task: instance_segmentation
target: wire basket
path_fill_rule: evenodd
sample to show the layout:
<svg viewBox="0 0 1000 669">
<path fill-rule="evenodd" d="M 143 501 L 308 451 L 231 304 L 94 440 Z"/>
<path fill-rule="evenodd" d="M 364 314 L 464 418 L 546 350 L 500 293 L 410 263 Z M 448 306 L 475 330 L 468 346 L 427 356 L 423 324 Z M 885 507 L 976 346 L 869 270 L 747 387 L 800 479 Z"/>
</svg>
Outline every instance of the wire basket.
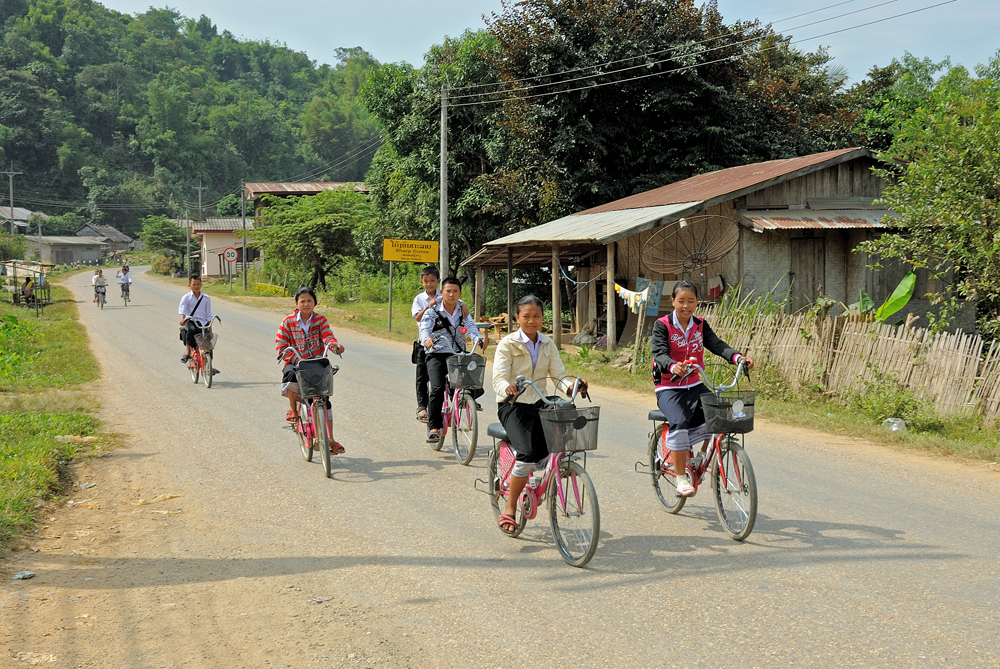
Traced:
<svg viewBox="0 0 1000 669">
<path fill-rule="evenodd" d="M 464 353 L 451 356 L 447 359 L 448 377 L 448 382 L 451 388 L 461 388 L 467 390 L 477 390 L 483 388 L 486 365 L 486 359 L 482 356 L 472 353 Z"/>
<path fill-rule="evenodd" d="M 570 405 L 559 407 L 546 407 L 541 409 L 539 413 L 549 453 L 588 451 L 597 449 L 600 406 L 592 406 L 580 408 Z"/>
<path fill-rule="evenodd" d="M 755 391 L 721 391 L 714 393 L 704 393 L 700 397 L 708 431 L 714 434 L 748 433 L 754 429 L 754 411 Z"/>
<path fill-rule="evenodd" d="M 195 341 L 198 347 L 204 352 L 208 352 L 213 350 L 218 338 L 218 334 L 195 334 Z"/>
<path fill-rule="evenodd" d="M 296 369 L 296 378 L 299 388 L 299 395 L 305 399 L 309 399 L 317 397 L 331 397 L 333 392 L 334 371 L 327 360 L 317 362 L 302 362 Z"/>
</svg>

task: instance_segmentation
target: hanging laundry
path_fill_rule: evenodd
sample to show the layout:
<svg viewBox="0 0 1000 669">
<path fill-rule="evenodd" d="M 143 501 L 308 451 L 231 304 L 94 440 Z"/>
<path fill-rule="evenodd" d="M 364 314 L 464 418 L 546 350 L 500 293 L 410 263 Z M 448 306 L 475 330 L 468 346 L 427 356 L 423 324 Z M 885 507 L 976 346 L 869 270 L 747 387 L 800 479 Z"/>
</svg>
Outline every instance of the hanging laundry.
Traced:
<svg viewBox="0 0 1000 669">
<path fill-rule="evenodd" d="M 637 292 L 629 290 L 615 282 L 614 286 L 616 291 L 632 312 L 638 314 L 640 310 L 646 303 L 649 297 L 650 288 L 648 285 L 645 290 L 641 292 Z"/>
<path fill-rule="evenodd" d="M 724 278 L 721 275 L 710 278 L 708 282 L 708 297 L 712 299 L 718 298 L 725 292 L 726 286 Z"/>
</svg>

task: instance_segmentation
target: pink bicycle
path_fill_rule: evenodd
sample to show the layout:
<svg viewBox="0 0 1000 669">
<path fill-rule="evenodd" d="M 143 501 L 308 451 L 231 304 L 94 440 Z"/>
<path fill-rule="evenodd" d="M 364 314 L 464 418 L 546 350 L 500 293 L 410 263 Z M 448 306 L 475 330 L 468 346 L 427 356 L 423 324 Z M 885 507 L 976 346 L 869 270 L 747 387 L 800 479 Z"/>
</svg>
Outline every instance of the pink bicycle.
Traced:
<svg viewBox="0 0 1000 669">
<path fill-rule="evenodd" d="M 339 370 L 339 366 L 332 366 L 327 356 L 331 346 L 329 343 L 324 349 L 322 356 L 314 358 L 305 358 L 292 346 L 286 347 L 279 355 L 279 361 L 287 351 L 291 350 L 298 361 L 296 365 L 296 378 L 299 388 L 297 401 L 298 419 L 291 427 L 296 431 L 303 456 L 307 462 L 311 462 L 315 450 L 319 451 L 326 478 L 330 478 L 332 470 L 331 455 L 331 447 L 336 444 L 332 436 L 332 418 L 329 406 L 329 398 L 333 392 L 333 379 Z"/>
<path fill-rule="evenodd" d="M 687 360 L 689 366 L 697 370 L 705 384 L 712 392 L 703 394 L 701 400 L 708 430 L 714 434 L 707 449 L 687 459 L 686 470 L 696 491 L 710 469 L 715 506 L 720 523 L 732 539 L 742 542 L 752 531 L 756 520 L 758 496 L 755 476 L 749 457 L 735 435 L 742 435 L 753 430 L 754 392 L 734 390 L 746 363 L 739 362 L 733 383 L 726 385 L 714 385 L 706 376 L 703 368 Z M 666 443 L 668 427 L 664 414 L 658 410 L 652 410 L 647 417 L 655 424 L 648 446 L 649 465 L 636 463 L 636 471 L 649 469 L 654 489 L 660 502 L 669 513 L 676 514 L 683 508 L 687 499 L 676 493 L 676 476 Z"/>
<path fill-rule="evenodd" d="M 468 465 L 474 457 L 478 441 L 478 406 L 471 392 L 483 388 L 486 364 L 486 360 L 483 356 L 473 353 L 454 353 L 447 360 L 448 371 L 444 393 L 444 400 L 442 408 L 443 422 L 439 438 L 431 444 L 433 450 L 440 451 L 449 432 L 452 436 L 452 447 L 461 465 Z M 432 337 L 436 341 L 441 340 L 442 335 Z"/>
<path fill-rule="evenodd" d="M 536 390 L 546 405 L 540 412 L 549 453 L 544 471 L 531 476 L 517 503 L 515 538 L 522 532 L 528 520 L 535 518 L 542 504 L 546 502 L 551 528 L 559 552 L 568 565 L 584 567 L 595 554 L 600 533 L 600 516 L 598 500 L 592 481 L 586 471 L 586 451 L 596 450 L 600 406 L 578 408 L 572 404 L 579 391 L 581 379 L 575 381 L 569 399 L 564 400 L 557 397 L 545 397 L 534 383 L 519 375 L 515 381 L 520 393 L 529 385 Z M 489 456 L 488 481 L 476 480 L 486 486 L 496 521 L 506 505 L 511 472 L 515 463 L 515 454 L 507 442 L 507 434 L 502 424 L 490 424 L 486 433 L 495 440 Z"/>
</svg>

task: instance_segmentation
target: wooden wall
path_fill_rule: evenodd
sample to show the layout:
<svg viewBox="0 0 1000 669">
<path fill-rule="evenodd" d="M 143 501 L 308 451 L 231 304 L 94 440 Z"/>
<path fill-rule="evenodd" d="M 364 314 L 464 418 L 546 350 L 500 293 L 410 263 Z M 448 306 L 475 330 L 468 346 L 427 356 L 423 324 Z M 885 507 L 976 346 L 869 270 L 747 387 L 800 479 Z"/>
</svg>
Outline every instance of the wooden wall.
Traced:
<svg viewBox="0 0 1000 669">
<path fill-rule="evenodd" d="M 834 166 L 751 193 L 742 198 L 741 206 L 752 209 L 782 208 L 792 205 L 805 204 L 809 198 L 845 198 L 856 197 L 877 198 L 882 194 L 885 185 L 884 180 L 874 175 L 870 170 L 877 163 L 871 158 L 860 158 L 855 160 Z"/>
</svg>

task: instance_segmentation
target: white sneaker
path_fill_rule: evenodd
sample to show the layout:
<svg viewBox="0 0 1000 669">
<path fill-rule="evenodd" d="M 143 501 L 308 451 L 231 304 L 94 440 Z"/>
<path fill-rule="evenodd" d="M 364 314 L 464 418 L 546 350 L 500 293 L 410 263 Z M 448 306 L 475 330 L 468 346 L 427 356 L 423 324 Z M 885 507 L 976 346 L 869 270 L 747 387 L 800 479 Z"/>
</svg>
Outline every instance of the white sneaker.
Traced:
<svg viewBox="0 0 1000 669">
<path fill-rule="evenodd" d="M 684 497 L 689 497 L 694 496 L 696 490 L 690 481 L 687 475 L 676 476 L 676 491 L 679 496 Z"/>
</svg>

